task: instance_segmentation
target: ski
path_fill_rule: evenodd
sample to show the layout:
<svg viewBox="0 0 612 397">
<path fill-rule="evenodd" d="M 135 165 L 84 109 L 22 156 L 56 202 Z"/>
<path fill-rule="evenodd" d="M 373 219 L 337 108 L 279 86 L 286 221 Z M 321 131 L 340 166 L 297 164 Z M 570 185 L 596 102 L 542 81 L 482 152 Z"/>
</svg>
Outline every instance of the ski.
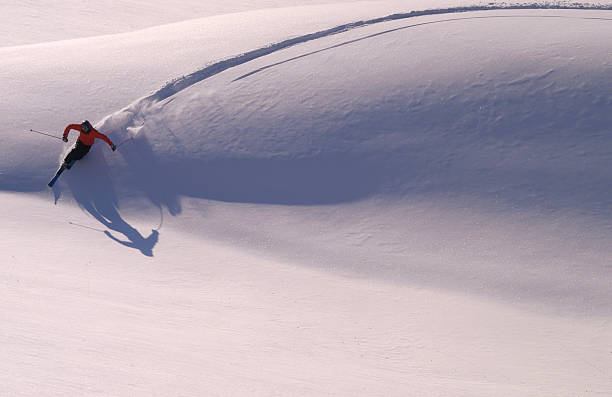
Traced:
<svg viewBox="0 0 612 397">
<path fill-rule="evenodd" d="M 61 173 L 61 172 L 58 171 L 54 177 L 51 180 L 48 184 L 48 187 L 51 188 L 52 188 L 54 184 L 55 184 Z M 63 169 L 62 170 L 63 172 Z"/>
<path fill-rule="evenodd" d="M 77 160 L 72 160 L 69 164 L 63 163 L 59 169 L 58 170 L 56 174 L 51 180 L 48 184 L 48 188 L 52 188 L 64 170 L 69 169 L 72 167 Z"/>
</svg>

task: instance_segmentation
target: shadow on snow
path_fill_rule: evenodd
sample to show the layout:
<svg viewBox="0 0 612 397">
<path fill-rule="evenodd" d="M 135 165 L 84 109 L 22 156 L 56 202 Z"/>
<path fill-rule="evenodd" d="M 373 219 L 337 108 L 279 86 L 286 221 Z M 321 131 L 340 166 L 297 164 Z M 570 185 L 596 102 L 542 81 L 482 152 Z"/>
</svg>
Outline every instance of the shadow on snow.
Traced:
<svg viewBox="0 0 612 397">
<path fill-rule="evenodd" d="M 109 238 L 122 245 L 139 250 L 143 255 L 152 257 L 154 248 L 159 238 L 159 230 L 152 230 L 149 236 L 145 237 L 122 217 L 118 210 L 118 199 L 114 190 L 106 161 L 100 153 L 92 150 L 88 157 L 78 162 L 73 169 L 62 176 L 80 207 L 84 209 L 104 226 L 122 236 L 117 237 L 107 230 L 102 232 Z"/>
<path fill-rule="evenodd" d="M 520 169 L 514 174 L 512 169 L 477 172 L 470 165 L 457 162 L 449 168 L 450 164 L 438 163 L 417 153 L 396 153 L 390 158 L 384 152 L 367 156 L 347 153 L 334 153 L 320 154 L 305 158 L 259 158 L 222 159 L 158 157 L 144 131 L 135 135 L 134 141 L 121 148 L 120 153 L 127 164 L 124 175 L 117 175 L 128 189 L 139 192 L 161 210 L 165 209 L 174 216 L 181 213 L 180 195 L 221 201 L 292 205 L 310 205 L 333 204 L 354 201 L 367 197 L 398 180 L 403 180 L 402 189 L 390 189 L 400 194 L 420 193 L 411 189 L 416 188 L 423 193 L 451 193 L 483 194 L 482 178 L 489 179 L 486 191 L 506 192 L 506 199 L 514 203 L 533 204 L 540 201 L 555 209 L 575 207 L 578 201 L 601 210 L 601 192 L 590 199 L 577 194 L 564 203 L 561 184 L 548 184 L 548 189 L 542 189 L 542 179 L 532 173 L 526 176 Z M 79 205 L 109 229 L 123 236 L 119 238 L 108 232 L 103 232 L 112 240 L 150 256 L 159 238 L 159 231 L 154 229 L 148 237 L 143 236 L 121 216 L 118 210 L 118 201 L 106 162 L 100 152 L 93 150 L 86 160 L 78 163 L 76 169 L 64 178 Z M 113 135 L 122 134 L 142 123 L 150 106 L 220 72 L 295 44 L 334 34 L 367 24 L 414 16 L 406 14 L 353 24 L 287 41 L 218 63 L 169 84 L 154 94 L 135 103 L 104 122 L 100 129 Z M 378 33 L 265 66 L 242 75 L 237 80 L 246 78 L 263 70 L 324 51 L 399 30 L 432 23 L 449 22 L 444 20 L 406 26 Z M 529 187 L 539 192 L 539 200 L 523 196 L 516 188 L 508 196 L 507 185 Z M 423 192 L 423 184 L 418 177 L 429 179 L 427 192 Z M 417 171 L 427 169 L 425 173 Z"/>
</svg>

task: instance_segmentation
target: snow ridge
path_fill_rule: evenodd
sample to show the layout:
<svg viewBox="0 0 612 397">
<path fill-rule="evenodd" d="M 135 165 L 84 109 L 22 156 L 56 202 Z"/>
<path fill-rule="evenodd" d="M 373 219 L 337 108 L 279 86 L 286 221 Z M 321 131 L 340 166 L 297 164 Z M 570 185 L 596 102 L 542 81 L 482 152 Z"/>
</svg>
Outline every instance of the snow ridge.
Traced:
<svg viewBox="0 0 612 397">
<path fill-rule="evenodd" d="M 468 6 L 421 10 L 414 10 L 407 13 L 398 13 L 373 19 L 353 22 L 316 32 L 292 38 L 244 53 L 212 64 L 185 76 L 174 79 L 149 96 L 140 99 L 114 114 L 108 116 L 99 123 L 98 127 L 108 131 L 120 132 L 124 129 L 136 134 L 144 121 L 146 110 L 155 104 L 163 101 L 191 86 L 229 69 L 246 63 L 284 49 L 314 40 L 334 35 L 365 26 L 392 21 L 424 16 L 482 11 L 535 9 L 540 10 L 612 10 L 612 5 L 584 3 L 546 3 L 487 5 Z M 259 71 L 257 70 L 239 78 L 244 78 Z M 444 21 L 427 22 L 422 24 L 445 22 Z"/>
</svg>

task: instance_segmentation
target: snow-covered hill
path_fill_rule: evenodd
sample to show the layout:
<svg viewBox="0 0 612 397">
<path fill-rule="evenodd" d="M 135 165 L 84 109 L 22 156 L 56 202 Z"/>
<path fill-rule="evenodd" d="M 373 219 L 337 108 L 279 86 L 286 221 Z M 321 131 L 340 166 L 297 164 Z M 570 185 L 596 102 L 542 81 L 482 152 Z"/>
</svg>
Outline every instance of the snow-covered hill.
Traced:
<svg viewBox="0 0 612 397">
<path fill-rule="evenodd" d="M 103 35 L 109 35 L 138 30 L 150 27 L 204 17 L 242 12 L 250 12 L 261 9 L 268 11 L 274 8 L 293 8 L 297 6 L 333 3 L 351 3 L 359 0 L 310 0 L 306 2 L 297 0 L 245 0 L 215 1 L 183 0 L 170 4 L 160 1 L 118 0 L 98 0 L 94 2 L 84 2 L 77 0 L 55 0 L 50 11 L 48 2 L 42 1 L 13 2 L 1 4 L 0 23 L 0 46 L 12 46 Z M 370 4 L 378 1 L 371 0 Z"/>
<path fill-rule="evenodd" d="M 6 121 L 0 132 L 3 150 L 0 166 L 0 205 L 3 209 L 2 302 L 0 395 L 37 395 L 49 389 L 55 395 L 454 395 L 594 395 L 611 393 L 612 237 L 612 115 L 612 10 L 524 9 L 484 10 L 457 8 L 417 15 L 404 3 L 385 1 L 262 10 L 200 19 L 110 36 L 1 48 Z M 60 179 L 52 194 L 41 190 L 67 149 L 59 140 L 26 134 L 27 129 L 44 125 L 52 132 L 86 117 L 122 147 L 114 154 L 102 143 Z"/>
</svg>

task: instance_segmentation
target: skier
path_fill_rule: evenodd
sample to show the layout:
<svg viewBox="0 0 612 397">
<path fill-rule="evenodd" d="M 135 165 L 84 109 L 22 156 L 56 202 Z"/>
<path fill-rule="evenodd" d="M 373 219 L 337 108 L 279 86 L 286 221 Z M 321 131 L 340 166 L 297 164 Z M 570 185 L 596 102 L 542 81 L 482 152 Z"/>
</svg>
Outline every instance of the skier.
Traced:
<svg viewBox="0 0 612 397">
<path fill-rule="evenodd" d="M 68 142 L 68 135 L 71 130 L 75 130 L 80 132 L 79 136 L 72 150 L 68 154 L 54 177 L 49 184 L 51 188 L 59 176 L 65 169 L 70 169 L 75 162 L 83 158 L 88 153 L 96 138 L 104 140 L 111 148 L 114 152 L 116 148 L 115 144 L 105 135 L 95 129 L 87 119 L 80 124 L 70 124 L 65 128 L 62 139 L 64 142 Z"/>
</svg>

